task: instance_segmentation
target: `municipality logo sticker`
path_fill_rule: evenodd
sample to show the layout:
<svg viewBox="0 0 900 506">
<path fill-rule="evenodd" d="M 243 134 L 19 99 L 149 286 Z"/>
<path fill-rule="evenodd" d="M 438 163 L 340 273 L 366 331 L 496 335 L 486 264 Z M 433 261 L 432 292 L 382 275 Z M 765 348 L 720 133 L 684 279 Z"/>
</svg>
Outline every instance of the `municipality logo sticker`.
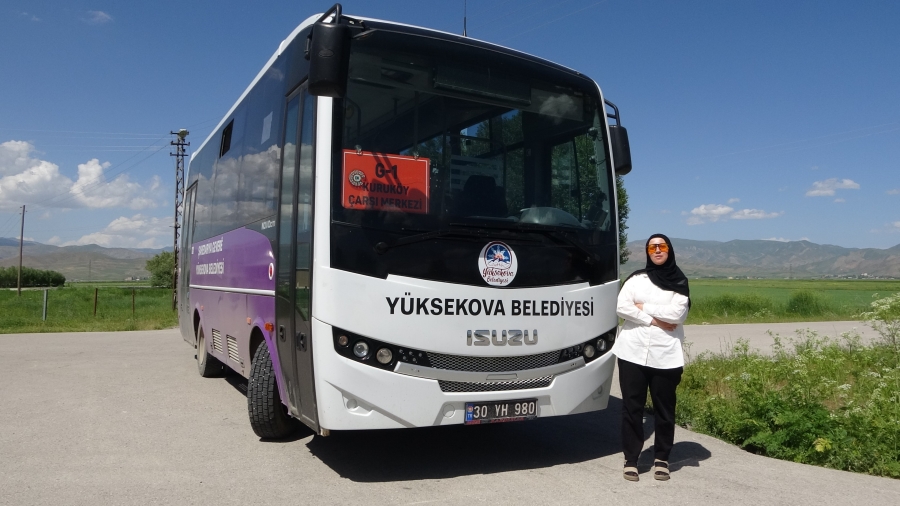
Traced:
<svg viewBox="0 0 900 506">
<path fill-rule="evenodd" d="M 487 243 L 481 251 L 478 262 L 479 270 L 483 279 L 490 285 L 495 286 L 507 286 L 512 282 L 516 275 L 518 266 L 516 257 L 514 252 L 507 244 L 497 241 Z"/>
</svg>

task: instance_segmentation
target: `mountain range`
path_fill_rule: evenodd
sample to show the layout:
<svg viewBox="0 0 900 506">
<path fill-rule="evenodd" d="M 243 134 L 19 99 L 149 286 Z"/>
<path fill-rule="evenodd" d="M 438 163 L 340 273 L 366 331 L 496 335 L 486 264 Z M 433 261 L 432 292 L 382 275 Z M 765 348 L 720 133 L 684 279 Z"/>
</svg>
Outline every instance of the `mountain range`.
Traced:
<svg viewBox="0 0 900 506">
<path fill-rule="evenodd" d="M 688 277 L 742 277 L 785 278 L 859 277 L 900 278 L 900 244 L 887 249 L 863 248 L 847 248 L 831 245 L 821 245 L 807 241 L 735 240 L 726 242 L 694 240 L 671 238 L 678 265 Z M 620 271 L 627 273 L 644 267 L 646 260 L 644 252 L 645 241 L 628 242 L 629 260 Z"/>
<path fill-rule="evenodd" d="M 678 265 L 690 277 L 745 277 L 784 278 L 859 277 L 900 278 L 900 244 L 889 249 L 861 248 L 847 248 L 831 245 L 821 245 L 806 241 L 783 242 L 763 240 L 701 241 L 671 238 Z M 166 249 L 105 248 L 97 245 L 71 246 L 58 247 L 25 240 L 23 247 L 23 265 L 31 268 L 53 270 L 64 274 L 68 280 L 114 281 L 129 278 L 144 278 L 150 276 L 145 268 L 146 260 Z M 19 249 L 18 239 L 0 238 L 0 267 L 18 266 Z M 645 266 L 644 241 L 633 241 L 628 243 L 630 259 L 620 270 L 624 274 Z"/>
<path fill-rule="evenodd" d="M 23 266 L 39 269 L 56 271 L 65 275 L 67 280 L 115 281 L 130 278 L 148 278 L 150 273 L 145 269 L 146 261 L 155 255 L 171 248 L 161 249 L 108 248 L 97 245 L 67 246 L 60 247 L 29 241 L 23 241 Z M 0 267 L 18 266 L 19 244 L 18 239 L 0 238 Z"/>
</svg>

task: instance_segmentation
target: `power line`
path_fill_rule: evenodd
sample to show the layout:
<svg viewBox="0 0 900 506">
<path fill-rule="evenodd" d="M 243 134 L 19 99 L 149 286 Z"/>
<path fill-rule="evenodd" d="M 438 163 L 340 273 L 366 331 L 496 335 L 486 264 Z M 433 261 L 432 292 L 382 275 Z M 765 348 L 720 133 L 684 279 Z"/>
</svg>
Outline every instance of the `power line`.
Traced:
<svg viewBox="0 0 900 506">
<path fill-rule="evenodd" d="M 24 132 L 47 133 L 83 134 L 88 134 L 108 136 L 121 135 L 130 135 L 151 137 L 155 137 L 159 135 L 158 133 L 142 133 L 120 132 L 107 132 L 85 131 L 48 130 L 36 129 L 6 128 L 0 128 L 0 131 L 20 131 Z"/>
<path fill-rule="evenodd" d="M 111 182 L 115 177 L 128 171 L 139 165 L 165 148 L 165 143 L 145 157 L 130 165 L 123 167 L 117 171 L 106 173 L 101 172 L 98 176 L 85 181 L 78 191 L 72 191 L 71 189 L 65 193 L 60 193 L 54 196 L 48 198 L 38 203 L 45 206 L 51 202 L 61 208 L 60 204 L 69 201 L 80 195 L 84 195 L 91 191 L 98 188 L 105 183 Z M 137 156 L 142 152 L 145 152 L 155 145 L 150 145 L 143 150 L 128 158 L 115 167 L 120 167 Z M 161 138 L 156 141 L 165 139 Z"/>
<path fill-rule="evenodd" d="M 748 153 L 804 143 L 860 132 L 886 127 L 895 127 L 886 130 L 870 132 L 861 136 L 851 137 L 840 139 L 837 141 L 849 140 L 882 133 L 888 133 L 900 129 L 898 122 L 892 122 L 883 124 L 857 129 L 834 133 L 806 139 L 791 141 L 753 148 L 701 158 L 697 160 L 707 160 Z"/>
<path fill-rule="evenodd" d="M 507 12 L 506 14 L 495 16 L 489 19 L 480 21 L 480 22 L 474 24 L 473 27 L 480 27 L 485 26 L 490 23 L 499 19 L 505 19 L 509 20 L 511 16 Z M 521 12 L 523 11 L 528 7 L 544 0 L 535 0 L 524 5 L 517 7 L 517 11 Z M 513 0 L 510 0 L 501 4 L 501 5 L 510 4 Z M 559 5 L 560 3 L 564 3 L 571 0 L 565 0 L 554 5 Z M 529 17 L 533 15 L 534 13 L 526 15 Z M 492 11 L 496 12 L 497 6 Z M 499 27 L 497 27 L 491 27 L 495 29 Z M 508 25 L 500 25 L 503 26 L 509 26 Z"/>
<path fill-rule="evenodd" d="M 571 16 L 606 2 L 602 0 L 559 17 L 545 23 L 527 29 L 507 38 L 501 40 L 500 42 L 504 42 L 512 39 L 524 34 L 554 23 Z"/>
</svg>

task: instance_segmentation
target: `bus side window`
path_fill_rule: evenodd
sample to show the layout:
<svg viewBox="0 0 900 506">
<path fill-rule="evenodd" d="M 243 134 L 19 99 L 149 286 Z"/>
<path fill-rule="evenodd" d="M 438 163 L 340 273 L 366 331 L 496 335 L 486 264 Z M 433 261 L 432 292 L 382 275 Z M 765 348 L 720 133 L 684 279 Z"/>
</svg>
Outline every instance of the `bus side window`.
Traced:
<svg viewBox="0 0 900 506">
<path fill-rule="evenodd" d="M 313 174 L 314 105 L 316 99 L 304 91 L 299 148 L 299 158 L 296 237 L 297 245 L 296 272 L 296 307 L 304 319 L 308 320 L 310 311 L 310 297 L 311 241 Z"/>
</svg>

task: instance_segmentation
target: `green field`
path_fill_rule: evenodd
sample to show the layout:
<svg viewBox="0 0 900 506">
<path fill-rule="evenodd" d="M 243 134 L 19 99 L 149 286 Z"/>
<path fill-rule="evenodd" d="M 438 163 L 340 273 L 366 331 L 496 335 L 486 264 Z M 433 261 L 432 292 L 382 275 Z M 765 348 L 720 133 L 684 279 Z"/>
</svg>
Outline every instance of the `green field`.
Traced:
<svg viewBox="0 0 900 506">
<path fill-rule="evenodd" d="M 105 286 L 69 286 L 62 288 L 48 290 L 48 303 L 47 320 L 42 322 L 43 290 L 23 290 L 20 298 L 14 290 L 0 291 L 0 333 L 62 332 L 67 331 L 109 331 L 148 330 L 170 328 L 177 325 L 177 315 L 172 309 L 172 293 L 171 289 L 147 288 L 120 288 Z M 97 310 L 94 316 L 94 298 L 97 289 Z M 132 294 L 134 294 L 134 308 L 132 313 Z"/>
<path fill-rule="evenodd" d="M 868 309 L 874 294 L 886 295 L 900 291 L 900 281 L 876 280 L 830 280 L 740 279 L 690 279 L 692 307 L 686 324 L 764 323 L 777 322 L 849 320 L 856 319 L 859 313 Z"/>
<path fill-rule="evenodd" d="M 693 305 L 686 324 L 761 323 L 807 321 L 855 320 L 860 312 L 868 310 L 874 294 L 886 295 L 900 292 L 900 281 L 839 280 L 751 280 L 695 279 L 690 281 Z M 177 317 L 171 306 L 172 290 L 146 287 L 146 282 L 97 282 L 70 284 L 63 288 L 49 289 L 47 322 L 41 321 L 43 290 L 24 290 L 20 299 L 14 290 L 0 291 L 0 333 L 143 330 L 169 328 L 177 325 Z M 98 307 L 96 317 L 93 313 L 94 289 L 98 290 Z M 132 316 L 132 289 L 135 294 L 135 310 Z"/>
<path fill-rule="evenodd" d="M 128 281 L 117 280 L 113 281 L 74 281 L 76 282 L 68 281 L 66 284 L 67 287 L 97 287 L 102 288 L 106 287 L 125 288 L 150 288 L 151 286 L 149 280 Z"/>
</svg>

